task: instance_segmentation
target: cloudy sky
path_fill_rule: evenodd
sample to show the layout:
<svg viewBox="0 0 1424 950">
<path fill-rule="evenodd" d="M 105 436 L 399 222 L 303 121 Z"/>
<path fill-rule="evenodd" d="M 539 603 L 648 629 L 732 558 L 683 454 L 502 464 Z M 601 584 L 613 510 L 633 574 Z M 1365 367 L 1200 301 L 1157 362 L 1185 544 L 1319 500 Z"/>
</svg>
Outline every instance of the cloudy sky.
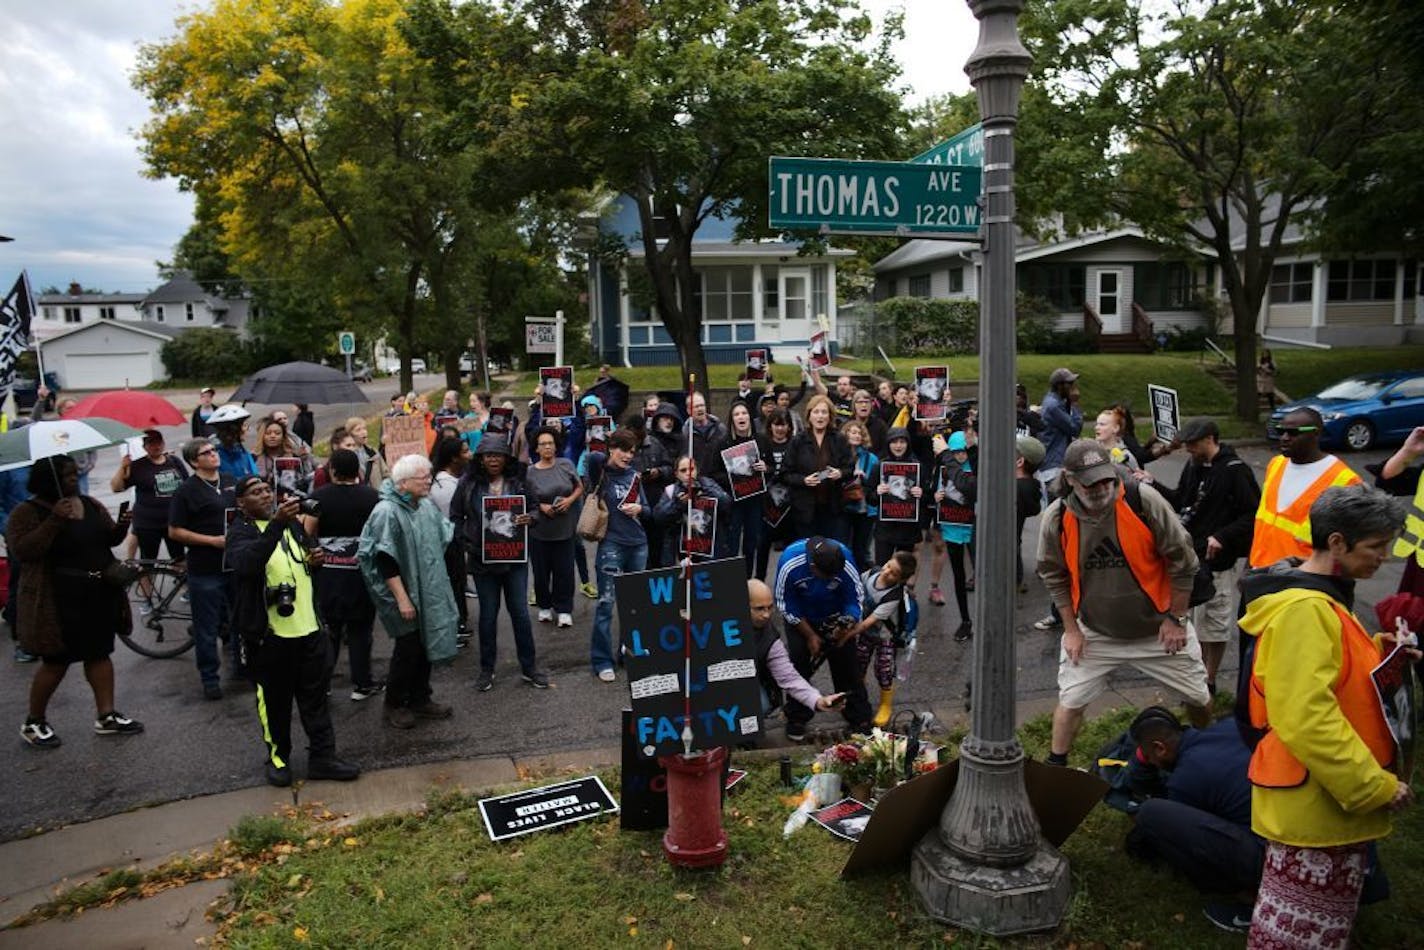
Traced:
<svg viewBox="0 0 1424 950">
<path fill-rule="evenodd" d="M 7 290 L 16 272 L 27 268 L 36 291 L 50 285 L 65 287 L 72 281 L 107 291 L 144 291 L 158 285 L 154 261 L 171 259 L 173 247 L 191 222 L 192 201 L 171 182 L 145 179 L 135 136 L 147 118 L 147 103 L 129 84 L 138 45 L 173 36 L 175 19 L 184 11 L 205 6 L 195 0 L 0 0 L 8 22 L 6 60 L 0 79 L 0 231 L 15 241 L 0 244 L 0 284 Z M 865 7 L 878 17 L 893 7 L 906 9 L 906 37 L 898 50 L 913 98 L 969 88 L 961 67 L 974 45 L 978 29 L 965 3 L 955 0 L 864 0 Z"/>
</svg>

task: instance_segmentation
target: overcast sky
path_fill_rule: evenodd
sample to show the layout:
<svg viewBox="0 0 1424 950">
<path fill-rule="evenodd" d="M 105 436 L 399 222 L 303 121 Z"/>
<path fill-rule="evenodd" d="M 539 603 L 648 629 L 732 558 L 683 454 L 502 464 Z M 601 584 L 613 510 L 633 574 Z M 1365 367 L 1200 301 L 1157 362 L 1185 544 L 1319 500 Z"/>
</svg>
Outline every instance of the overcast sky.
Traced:
<svg viewBox="0 0 1424 950">
<path fill-rule="evenodd" d="M 171 259 L 173 247 L 191 223 L 192 200 L 171 182 L 143 178 L 136 134 L 148 116 L 146 100 L 129 85 L 138 44 L 172 37 L 178 14 L 206 4 L 173 0 L 0 0 L 8 27 L 4 68 L 0 72 L 0 233 L 15 240 L 0 244 L 0 294 L 8 289 L 17 271 L 27 268 L 35 291 L 52 284 L 64 289 L 71 281 L 108 291 L 143 292 L 159 284 L 154 262 Z M 877 19 L 892 7 L 906 9 L 906 36 L 898 51 L 913 99 L 970 88 L 961 68 L 974 45 L 978 27 L 963 0 L 862 0 Z"/>
</svg>

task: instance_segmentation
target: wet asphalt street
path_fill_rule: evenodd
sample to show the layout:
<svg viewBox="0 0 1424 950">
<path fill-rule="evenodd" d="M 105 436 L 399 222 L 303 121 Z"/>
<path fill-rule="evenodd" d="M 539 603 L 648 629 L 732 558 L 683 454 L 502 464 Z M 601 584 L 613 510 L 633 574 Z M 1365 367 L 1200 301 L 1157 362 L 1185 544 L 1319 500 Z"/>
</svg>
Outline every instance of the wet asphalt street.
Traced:
<svg viewBox="0 0 1424 950">
<path fill-rule="evenodd" d="M 92 733 L 92 696 L 79 668 L 73 669 L 50 705 L 49 721 L 65 743 L 55 751 L 28 748 L 16 733 L 25 716 L 27 690 L 34 666 L 13 663 L 7 650 L 0 661 L 0 725 L 10 737 L 0 740 L 0 802 L 0 840 L 149 804 L 261 784 L 263 752 L 252 689 L 228 680 L 223 700 L 204 701 L 191 652 L 170 660 L 145 659 L 118 642 L 114 656 L 119 710 L 146 723 L 146 733 L 131 737 L 99 737 Z M 626 680 L 606 685 L 590 675 L 587 649 L 593 601 L 576 595 L 575 625 L 570 631 L 534 623 L 540 663 L 551 672 L 552 688 L 537 692 L 520 681 L 507 619 L 500 614 L 499 658 L 494 689 L 480 694 L 472 688 L 478 665 L 473 646 L 433 675 L 436 700 L 454 705 L 454 718 L 401 732 L 381 725 L 380 698 L 353 703 L 342 657 L 329 702 L 341 753 L 368 769 L 492 754 L 525 755 L 617 744 L 619 711 L 627 702 Z M 920 575 L 921 647 L 910 680 L 896 692 L 897 708 L 935 708 L 945 715 L 961 709 L 972 644 L 953 643 L 950 635 L 958 622 L 956 607 L 929 606 L 925 570 Z M 1018 648 L 1018 699 L 1051 701 L 1055 689 L 1058 636 L 1033 630 L 1030 624 L 1046 612 L 1047 599 L 1036 581 L 1028 594 L 1018 596 L 1012 632 Z M 1359 613 L 1372 618 L 1372 604 L 1395 590 L 1401 568 L 1393 562 L 1360 588 Z M 117 461 L 116 449 L 103 454 L 92 493 L 114 507 L 106 482 Z M 1150 467 L 1159 478 L 1174 482 L 1186 455 L 1179 453 Z M 1240 450 L 1260 477 L 1273 450 L 1264 445 Z M 318 437 L 345 418 L 348 406 L 318 412 Z M 390 654 L 390 641 L 377 627 L 375 665 L 379 676 Z M 391 382 L 368 384 L 373 412 L 393 390 Z M 294 756 L 299 776 L 305 763 L 304 736 L 294 725 Z M 1358 470 L 1389 453 L 1376 451 L 1346 456 Z M 1121 688 L 1144 685 L 1147 680 L 1128 674 L 1113 684 Z M 822 712 L 813 725 L 833 726 L 837 717 Z M 1037 518 L 1025 528 L 1025 538 L 1036 538 Z M 829 674 L 823 670 L 816 681 L 829 692 Z M 1235 670 L 1234 648 L 1224 669 Z M 425 389 L 440 384 L 437 377 L 427 377 Z M 472 625 L 479 612 L 470 599 Z M 782 742 L 779 725 L 771 737 Z"/>
</svg>

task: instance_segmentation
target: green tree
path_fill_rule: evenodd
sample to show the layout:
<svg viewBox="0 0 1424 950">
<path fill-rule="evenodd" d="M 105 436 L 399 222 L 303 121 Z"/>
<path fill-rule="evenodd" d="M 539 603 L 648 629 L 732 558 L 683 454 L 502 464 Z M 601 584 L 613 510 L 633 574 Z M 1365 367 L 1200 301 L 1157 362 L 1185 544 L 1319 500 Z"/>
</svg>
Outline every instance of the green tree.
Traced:
<svg viewBox="0 0 1424 950">
<path fill-rule="evenodd" d="M 738 217 L 740 237 L 766 237 L 767 159 L 772 154 L 880 158 L 896 152 L 901 118 L 899 97 L 893 87 L 898 71 L 887 45 L 898 35 L 898 19 L 873 43 L 871 22 L 851 0 L 620 0 L 520 0 L 513 5 L 517 20 L 534 24 L 538 54 L 514 92 L 500 152 L 521 157 L 514 175 L 530 175 L 534 188 L 600 187 L 630 196 L 638 211 L 643 261 L 657 313 L 679 350 L 684 378 L 693 373 L 704 387 L 707 377 L 692 255 L 694 235 L 709 218 Z M 455 102 L 467 98 L 487 82 L 487 70 L 499 67 L 467 54 L 485 15 L 472 3 L 450 12 L 420 47 L 450 80 L 443 86 Z M 489 135 L 475 123 L 465 122 L 476 134 Z"/>
<path fill-rule="evenodd" d="M 1256 419 L 1254 376 L 1257 319 L 1282 242 L 1291 226 L 1313 228 L 1324 200 L 1388 126 L 1401 89 L 1371 56 L 1361 20 L 1349 6 L 1309 0 L 1181 0 L 1164 8 L 1120 0 L 1034 0 L 1023 21 L 1025 40 L 1035 58 L 1021 118 L 1021 205 L 1026 220 L 1043 221 L 1059 214 L 1068 229 L 1126 219 L 1191 254 L 1205 248 L 1216 257 L 1235 327 L 1238 415 Z"/>
</svg>

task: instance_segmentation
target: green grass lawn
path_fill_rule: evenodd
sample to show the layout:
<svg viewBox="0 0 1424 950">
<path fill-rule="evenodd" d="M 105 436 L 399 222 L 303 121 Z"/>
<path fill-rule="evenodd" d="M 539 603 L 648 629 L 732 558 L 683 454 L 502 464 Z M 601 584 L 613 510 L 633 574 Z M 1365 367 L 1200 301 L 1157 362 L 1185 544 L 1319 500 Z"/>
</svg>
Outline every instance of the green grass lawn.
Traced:
<svg viewBox="0 0 1424 950">
<path fill-rule="evenodd" d="M 1120 850 L 1130 819 L 1101 805 L 1066 843 L 1074 891 L 1065 921 L 1054 933 L 992 941 L 926 919 L 904 870 L 842 882 L 838 875 L 852 847 L 810 824 L 785 840 L 780 829 L 791 808 L 778 781 L 776 763 L 752 765 L 749 777 L 728 797 L 724 817 L 731 853 L 721 870 L 694 872 L 672 869 L 662 855 L 660 832 L 622 832 L 611 817 L 500 844 L 489 843 L 472 798 L 458 794 L 432 801 L 428 814 L 367 820 L 344 834 L 292 828 L 285 863 L 270 863 L 235 879 L 231 912 L 222 924 L 225 941 L 235 947 L 352 946 L 489 947 L 844 947 L 943 946 L 1185 948 L 1240 947 L 1242 940 L 1215 930 L 1201 915 L 1202 897 L 1179 877 L 1131 861 Z M 1424 819 L 1417 808 L 1407 811 L 1380 849 L 1395 888 L 1393 900 L 1362 910 L 1354 936 L 1359 947 L 1418 946 L 1416 895 L 1424 884 Z M 1086 764 L 1090 754 L 1131 719 L 1133 710 L 1116 710 L 1090 723 L 1075 748 L 1074 764 Z M 1049 728 L 1042 718 L 1022 731 L 1027 753 L 1041 756 Z M 618 789 L 616 770 L 603 777 L 611 789 Z"/>
</svg>

